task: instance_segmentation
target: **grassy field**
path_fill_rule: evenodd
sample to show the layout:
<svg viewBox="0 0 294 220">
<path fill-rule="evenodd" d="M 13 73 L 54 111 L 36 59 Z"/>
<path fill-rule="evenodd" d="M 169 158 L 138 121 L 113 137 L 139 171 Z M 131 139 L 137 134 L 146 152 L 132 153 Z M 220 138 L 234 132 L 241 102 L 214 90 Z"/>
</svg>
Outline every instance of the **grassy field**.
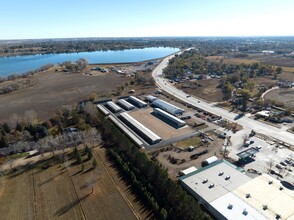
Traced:
<svg viewBox="0 0 294 220">
<path fill-rule="evenodd" d="M 53 165 L 47 169 L 43 169 L 35 168 L 6 178 L 4 190 L 2 196 L 0 194 L 0 219 L 80 219 L 141 219 L 141 210 L 145 210 L 141 206 L 137 205 L 135 200 L 129 201 L 128 197 L 132 197 L 126 188 L 121 189 L 114 180 L 112 175 L 118 175 L 115 173 L 111 173 L 107 170 L 112 169 L 110 165 L 106 165 L 99 159 L 98 154 L 105 155 L 105 150 L 95 150 L 94 155 L 98 164 L 94 170 L 90 161 L 84 161 L 84 170 L 81 165 L 75 165 L 74 160 L 70 160 L 67 167 L 66 163 Z M 94 182 L 93 187 L 94 192 L 92 195 L 92 188 L 90 182 Z M 135 211 L 134 206 L 137 207 Z"/>
<path fill-rule="evenodd" d="M 213 102 L 217 102 L 222 101 L 224 97 L 221 88 L 217 88 L 218 84 L 219 85 L 220 80 L 218 79 L 205 79 L 203 80 L 198 80 L 197 82 L 198 86 L 194 88 L 182 88 L 182 84 L 176 84 L 176 87 L 184 91 L 185 92 L 205 100 Z"/>
<path fill-rule="evenodd" d="M 273 100 L 279 103 L 282 103 L 283 105 L 292 109 L 294 109 L 294 89 L 292 88 L 288 88 L 290 89 L 281 89 L 273 90 L 266 94 L 264 98 L 266 100 Z"/>
<path fill-rule="evenodd" d="M 3 95 L 0 95 L 0 121 L 9 118 L 14 113 L 21 115 L 26 111 L 34 109 L 37 113 L 39 118 L 43 120 L 51 116 L 63 105 L 72 105 L 83 99 L 87 98 L 90 94 L 95 93 L 107 95 L 111 94 L 112 90 L 124 84 L 128 79 L 119 75 L 114 73 L 106 74 L 102 74 L 98 76 L 86 76 L 81 73 L 72 73 L 72 74 L 61 72 L 55 72 L 54 70 L 40 73 L 30 78 L 31 86 L 14 92 Z"/>
<path fill-rule="evenodd" d="M 195 137 L 185 140 L 181 141 L 176 143 L 175 146 L 180 148 L 183 149 L 188 148 L 190 146 L 194 146 L 194 147 L 199 145 L 201 142 L 201 141 L 200 137 L 196 136 Z"/>
<path fill-rule="evenodd" d="M 4 190 L 0 199 L 0 214 L 1 212 L 0 218 L 1 220 L 12 219 L 34 219 L 34 190 L 32 174 L 30 171 L 25 173 L 18 176 L 7 178 Z"/>
</svg>

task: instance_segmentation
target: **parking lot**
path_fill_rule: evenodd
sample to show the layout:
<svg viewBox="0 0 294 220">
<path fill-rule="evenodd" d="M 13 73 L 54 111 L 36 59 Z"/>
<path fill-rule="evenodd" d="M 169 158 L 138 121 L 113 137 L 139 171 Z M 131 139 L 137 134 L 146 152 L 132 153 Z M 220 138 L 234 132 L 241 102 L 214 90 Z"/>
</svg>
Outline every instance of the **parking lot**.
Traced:
<svg viewBox="0 0 294 220">
<path fill-rule="evenodd" d="M 243 141 L 245 136 L 249 137 L 248 136 L 248 131 L 243 130 L 233 134 L 229 132 L 228 135 L 232 135 L 232 145 L 227 148 L 230 151 L 229 156 L 235 160 L 239 159 L 236 154 L 249 148 L 253 147 L 258 149 L 258 151 L 251 161 L 244 165 L 245 170 L 255 170 L 261 173 L 271 173 L 268 171 L 273 170 L 277 174 L 271 174 L 273 177 L 281 179 L 282 178 L 285 180 L 294 183 L 294 165 L 286 163 L 285 160 L 293 158 L 292 159 L 294 163 L 294 152 L 279 143 L 275 143 L 271 141 L 265 140 L 256 136 L 249 138 L 248 140 L 255 143 L 250 144 L 246 147 L 243 146 Z"/>
</svg>

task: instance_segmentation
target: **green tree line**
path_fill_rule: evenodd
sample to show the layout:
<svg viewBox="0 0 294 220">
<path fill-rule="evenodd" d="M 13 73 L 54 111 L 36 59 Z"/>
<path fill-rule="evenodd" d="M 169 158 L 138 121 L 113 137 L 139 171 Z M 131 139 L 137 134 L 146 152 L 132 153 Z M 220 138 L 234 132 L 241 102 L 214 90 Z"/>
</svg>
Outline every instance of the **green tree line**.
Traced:
<svg viewBox="0 0 294 220">
<path fill-rule="evenodd" d="M 150 198 L 154 197 L 154 202 L 158 204 L 158 210 L 167 211 L 167 219 L 205 219 L 209 219 L 209 217 L 200 207 L 196 200 L 185 191 L 183 189 L 180 185 L 169 178 L 167 172 L 160 165 L 160 164 L 149 159 L 146 154 L 140 151 L 134 143 L 114 125 L 108 120 L 107 120 L 99 113 L 100 123 L 101 121 L 100 127 L 104 143 L 114 152 L 115 152 L 122 157 L 124 161 L 128 161 L 128 167 L 132 167 L 132 173 L 138 177 L 146 189 L 150 194 Z"/>
</svg>

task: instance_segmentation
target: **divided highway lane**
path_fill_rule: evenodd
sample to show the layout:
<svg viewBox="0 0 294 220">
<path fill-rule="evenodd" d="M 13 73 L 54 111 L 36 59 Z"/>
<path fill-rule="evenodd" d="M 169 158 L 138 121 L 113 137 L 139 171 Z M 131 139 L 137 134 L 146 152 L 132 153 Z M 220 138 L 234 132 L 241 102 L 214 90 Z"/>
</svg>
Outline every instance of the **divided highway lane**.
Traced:
<svg viewBox="0 0 294 220">
<path fill-rule="evenodd" d="M 214 114 L 219 115 L 228 120 L 233 121 L 237 114 L 216 106 L 212 103 L 204 102 L 204 101 L 191 96 L 192 97 L 186 97 L 189 95 L 173 86 L 168 80 L 164 79 L 162 75 L 162 71 L 168 64 L 169 59 L 173 58 L 175 56 L 174 54 L 167 57 L 153 70 L 152 75 L 158 87 L 163 90 L 172 95 L 185 102 L 210 112 Z M 277 128 L 255 120 L 250 118 L 246 115 L 236 121 L 236 122 L 243 126 L 244 129 L 249 133 L 252 129 L 259 133 L 261 133 L 290 144 L 294 146 L 294 135 L 281 128 Z"/>
</svg>

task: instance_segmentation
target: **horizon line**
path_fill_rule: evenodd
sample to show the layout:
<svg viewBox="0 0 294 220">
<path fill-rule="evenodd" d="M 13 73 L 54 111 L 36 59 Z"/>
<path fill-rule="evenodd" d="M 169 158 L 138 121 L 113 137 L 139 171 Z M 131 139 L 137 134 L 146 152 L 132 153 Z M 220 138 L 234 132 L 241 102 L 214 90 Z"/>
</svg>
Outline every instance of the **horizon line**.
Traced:
<svg viewBox="0 0 294 220">
<path fill-rule="evenodd" d="M 61 37 L 37 38 L 18 38 L 4 39 L 0 39 L 0 41 L 8 41 L 27 40 L 50 40 L 69 39 L 123 39 L 142 38 L 264 38 L 262 37 L 267 38 L 274 37 L 272 38 L 285 37 L 294 37 L 294 35 L 230 35 L 221 35 L 217 36 L 218 35 L 214 36 L 131 36 L 111 37 Z"/>
</svg>

